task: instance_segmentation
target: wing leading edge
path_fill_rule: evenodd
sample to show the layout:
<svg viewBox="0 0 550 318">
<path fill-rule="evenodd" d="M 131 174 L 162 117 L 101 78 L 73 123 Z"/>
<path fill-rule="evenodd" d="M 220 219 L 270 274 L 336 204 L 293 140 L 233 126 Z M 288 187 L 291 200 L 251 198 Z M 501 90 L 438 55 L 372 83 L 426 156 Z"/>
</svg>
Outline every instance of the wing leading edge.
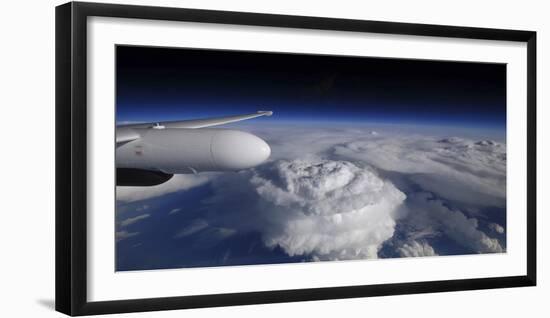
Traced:
<svg viewBox="0 0 550 318">
<path fill-rule="evenodd" d="M 241 121 L 262 116 L 270 116 L 274 113 L 271 111 L 258 111 L 257 113 L 213 118 L 198 119 L 192 120 L 174 121 L 147 123 L 121 125 L 117 126 L 116 141 L 116 146 L 119 147 L 126 143 L 140 138 L 139 130 L 144 129 L 161 129 L 168 128 L 179 129 L 177 128 L 186 129 L 195 129 L 216 126 Z"/>
<path fill-rule="evenodd" d="M 254 118 L 262 116 L 270 116 L 274 113 L 271 111 L 259 111 L 256 113 L 248 114 L 222 117 L 177 121 L 157 122 L 153 123 L 133 124 L 120 126 L 116 127 L 133 128 L 178 128 L 193 129 L 209 127 L 221 125 L 245 120 Z"/>
</svg>

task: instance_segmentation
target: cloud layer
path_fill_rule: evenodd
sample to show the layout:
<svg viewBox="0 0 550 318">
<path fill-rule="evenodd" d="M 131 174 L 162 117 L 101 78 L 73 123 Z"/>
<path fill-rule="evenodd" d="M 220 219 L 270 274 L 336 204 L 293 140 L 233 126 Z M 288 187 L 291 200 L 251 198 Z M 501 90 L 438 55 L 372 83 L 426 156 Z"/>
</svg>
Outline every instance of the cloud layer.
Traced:
<svg viewBox="0 0 550 318">
<path fill-rule="evenodd" d="M 414 182 L 421 186 L 425 190 L 436 193 L 446 199 L 485 206 L 504 206 L 506 195 L 506 145 L 490 140 L 474 141 L 458 137 L 445 138 L 423 137 L 414 136 L 393 136 L 389 138 L 372 138 L 350 142 L 334 147 L 334 154 L 341 157 L 363 161 L 383 170 L 402 173 L 410 176 Z"/>
<path fill-rule="evenodd" d="M 176 240 L 197 239 L 198 244 L 208 248 L 219 242 L 245 233 L 260 233 L 263 246 L 281 250 L 291 257 L 299 257 L 304 260 L 335 260 L 386 257 L 419 257 L 449 254 L 482 253 L 496 253 L 505 251 L 505 222 L 506 192 L 506 144 L 489 138 L 450 137 L 444 134 L 397 131 L 381 127 L 340 128 L 320 129 L 313 127 L 256 127 L 253 132 L 267 140 L 273 151 L 269 161 L 254 169 L 233 173 L 178 175 L 164 185 L 138 188 L 117 187 L 117 199 L 122 205 L 140 201 L 141 207 L 151 199 L 205 185 L 208 189 L 194 203 L 182 202 L 180 206 L 172 206 L 162 214 L 171 214 L 170 218 L 176 218 L 191 205 L 200 213 L 169 235 Z M 136 210 L 132 217 L 122 221 L 129 224 L 146 219 Z M 137 232 L 118 231 L 117 240 L 137 236 Z M 223 259 L 234 257 L 237 252 L 228 250 Z M 487 209 L 494 209 L 494 215 L 486 214 Z M 380 251 L 390 246 L 391 252 Z"/>
</svg>

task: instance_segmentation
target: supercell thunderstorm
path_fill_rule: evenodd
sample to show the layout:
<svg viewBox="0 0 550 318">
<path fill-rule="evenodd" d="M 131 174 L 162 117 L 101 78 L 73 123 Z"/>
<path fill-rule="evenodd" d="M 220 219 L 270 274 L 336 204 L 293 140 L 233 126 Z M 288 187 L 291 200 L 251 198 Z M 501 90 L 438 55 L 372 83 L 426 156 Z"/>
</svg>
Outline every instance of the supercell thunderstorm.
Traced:
<svg viewBox="0 0 550 318">
<path fill-rule="evenodd" d="M 117 244 L 122 252 L 151 243 L 149 238 L 155 236 L 155 244 L 169 245 L 184 242 L 188 253 L 193 253 L 187 246 L 212 249 L 212 253 L 222 255 L 212 263 L 179 260 L 171 265 L 128 265 L 119 268 L 149 268 L 258 263 L 262 260 L 249 261 L 260 243 L 264 249 L 284 254 L 293 261 L 340 260 L 504 252 L 506 244 L 506 143 L 484 138 L 456 137 L 433 133 L 415 133 L 342 128 L 338 129 L 255 127 L 249 130 L 267 140 L 272 148 L 272 158 L 257 168 L 237 173 L 219 173 L 177 176 L 165 184 L 148 189 L 117 187 Z M 170 224 L 162 231 L 166 241 L 157 239 L 159 222 Z M 243 240 L 247 233 L 258 233 L 259 241 Z M 234 245 L 248 245 L 244 252 Z M 163 198 L 170 198 L 170 204 L 161 204 Z M 174 251 L 182 250 L 181 245 L 173 245 Z"/>
<path fill-rule="evenodd" d="M 290 255 L 309 255 L 316 259 L 376 258 L 379 246 L 393 235 L 397 210 L 407 196 L 395 188 L 392 183 L 382 179 L 368 167 L 361 168 L 348 161 L 310 161 L 297 160 L 275 162 L 269 169 L 269 175 L 275 178 L 266 178 L 258 173 L 250 180 L 259 195 L 268 207 L 271 214 L 283 216 L 276 219 L 276 224 L 267 231 L 264 240 L 268 247 L 280 246 Z"/>
</svg>

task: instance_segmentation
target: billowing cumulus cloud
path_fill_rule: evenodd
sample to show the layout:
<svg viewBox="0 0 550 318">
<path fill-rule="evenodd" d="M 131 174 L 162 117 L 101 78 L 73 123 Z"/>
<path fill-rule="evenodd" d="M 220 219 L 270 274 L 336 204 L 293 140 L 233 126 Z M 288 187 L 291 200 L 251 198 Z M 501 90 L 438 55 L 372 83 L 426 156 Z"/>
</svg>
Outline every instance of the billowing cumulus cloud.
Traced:
<svg viewBox="0 0 550 318">
<path fill-rule="evenodd" d="M 434 256 L 438 255 L 434 250 L 432 246 L 431 246 L 426 242 L 411 241 L 411 242 L 406 243 L 396 249 L 401 257 L 417 257 Z"/>
<path fill-rule="evenodd" d="M 408 205 L 409 213 L 406 220 L 403 221 L 410 227 L 407 232 L 416 234 L 423 231 L 429 233 L 430 237 L 435 233 L 442 233 L 457 243 L 475 253 L 495 253 L 504 251 L 498 240 L 490 237 L 478 228 L 478 220 L 475 218 L 469 218 L 461 211 L 447 207 L 443 201 L 434 198 L 432 194 L 423 192 L 409 196 L 409 201 Z"/>
<path fill-rule="evenodd" d="M 317 259 L 336 259 L 375 258 L 382 243 L 392 237 L 400 207 L 406 196 L 390 182 L 380 178 L 370 167 L 359 167 L 352 163 L 344 161 L 318 160 L 296 160 L 292 161 L 280 160 L 248 174 L 240 174 L 243 182 L 237 191 L 246 191 L 250 197 L 246 200 L 233 191 L 226 192 L 227 180 L 215 183 L 217 194 L 206 203 L 216 206 L 224 206 L 226 211 L 238 209 L 240 216 L 229 216 L 225 221 L 233 226 L 243 229 L 252 229 L 262 233 L 264 243 L 269 247 L 280 247 L 290 256 L 300 255 Z M 239 202 L 232 201 L 236 197 L 241 198 Z M 248 190 L 242 187 L 247 184 Z"/>
</svg>

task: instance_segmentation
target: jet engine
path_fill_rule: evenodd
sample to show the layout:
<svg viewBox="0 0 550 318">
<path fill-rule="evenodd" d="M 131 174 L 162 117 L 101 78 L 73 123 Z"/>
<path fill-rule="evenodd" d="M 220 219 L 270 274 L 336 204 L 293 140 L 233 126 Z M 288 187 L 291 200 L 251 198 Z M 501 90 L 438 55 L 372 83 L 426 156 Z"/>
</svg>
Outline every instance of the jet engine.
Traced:
<svg viewBox="0 0 550 318">
<path fill-rule="evenodd" d="M 160 127 L 156 129 L 138 128 L 133 130 L 140 136 L 135 140 L 125 143 L 117 147 L 116 152 L 117 176 L 117 185 L 151 185 L 163 183 L 170 179 L 173 174 L 188 174 L 209 171 L 237 171 L 257 166 L 269 158 L 271 151 L 269 145 L 262 139 L 252 134 L 241 131 L 225 129 L 174 129 Z"/>
</svg>

